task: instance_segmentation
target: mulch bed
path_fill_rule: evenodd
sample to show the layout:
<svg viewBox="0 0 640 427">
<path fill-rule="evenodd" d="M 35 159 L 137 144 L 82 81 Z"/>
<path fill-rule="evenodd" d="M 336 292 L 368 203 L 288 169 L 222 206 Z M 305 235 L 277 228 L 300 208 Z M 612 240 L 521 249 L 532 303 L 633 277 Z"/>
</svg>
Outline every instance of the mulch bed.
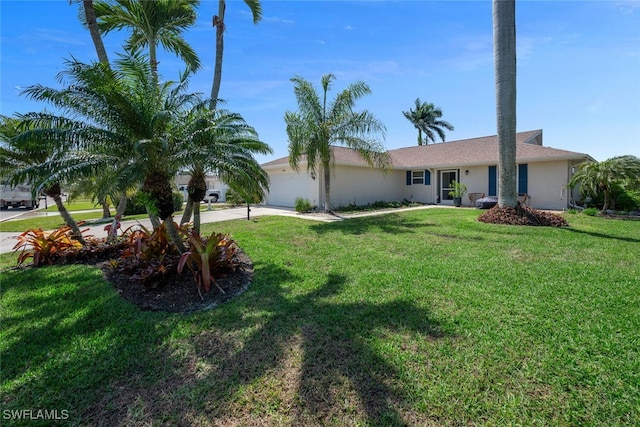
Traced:
<svg viewBox="0 0 640 427">
<path fill-rule="evenodd" d="M 162 283 L 154 288 L 147 287 L 131 279 L 129 275 L 120 273 L 112 270 L 103 264 L 103 271 L 108 281 L 112 283 L 118 293 L 126 300 L 138 306 L 143 310 L 185 313 L 209 309 L 225 302 L 241 294 L 248 289 L 253 277 L 253 264 L 250 258 L 240 250 L 237 254 L 240 264 L 236 270 L 216 278 L 216 283 L 224 290 L 223 294 L 214 284 L 208 292 L 202 291 L 202 298 L 199 293 L 193 276 L 188 270 L 180 274 L 173 272 L 164 277 Z"/>
</svg>

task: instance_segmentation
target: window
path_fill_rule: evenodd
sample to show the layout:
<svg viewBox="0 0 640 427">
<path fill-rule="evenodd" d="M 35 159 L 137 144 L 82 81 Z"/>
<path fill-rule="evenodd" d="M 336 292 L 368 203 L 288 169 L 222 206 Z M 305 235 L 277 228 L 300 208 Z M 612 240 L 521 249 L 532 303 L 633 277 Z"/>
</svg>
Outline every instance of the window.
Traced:
<svg viewBox="0 0 640 427">
<path fill-rule="evenodd" d="M 421 184 L 427 185 L 431 185 L 431 172 L 428 170 L 422 170 L 418 171 L 406 171 L 406 185 Z"/>
<path fill-rule="evenodd" d="M 488 195 L 491 196 L 497 196 L 497 166 L 489 166 L 488 173 L 489 178 L 488 187 Z"/>
<path fill-rule="evenodd" d="M 518 193 L 523 194 L 528 192 L 528 164 L 518 164 L 518 179 L 517 183 L 518 187 Z"/>
</svg>

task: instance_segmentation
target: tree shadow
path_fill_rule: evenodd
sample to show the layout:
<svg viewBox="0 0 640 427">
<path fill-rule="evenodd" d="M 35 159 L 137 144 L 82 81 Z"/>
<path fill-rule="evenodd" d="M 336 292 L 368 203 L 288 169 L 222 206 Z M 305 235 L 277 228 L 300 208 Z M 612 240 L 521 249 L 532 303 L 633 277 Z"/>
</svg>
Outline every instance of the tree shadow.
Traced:
<svg viewBox="0 0 640 427">
<path fill-rule="evenodd" d="M 411 218 L 404 215 L 400 215 L 396 213 L 390 213 L 381 215 L 353 218 L 347 218 L 342 221 L 316 223 L 309 228 L 319 234 L 337 231 L 347 234 L 359 235 L 374 231 L 380 231 L 384 233 L 398 234 L 405 233 L 413 233 L 418 229 L 434 226 L 424 219 Z"/>
<path fill-rule="evenodd" d="M 579 230 L 574 228 L 568 227 L 564 227 L 560 229 L 572 233 L 582 234 L 586 234 L 598 238 L 612 239 L 632 243 L 640 243 L 640 239 L 631 237 L 613 235 L 589 231 Z"/>
<path fill-rule="evenodd" d="M 291 297 L 279 282 L 261 282 L 256 285 L 271 295 L 263 303 L 251 310 L 271 313 L 267 318 L 255 323 L 255 330 L 236 351 L 223 350 L 216 332 L 199 336 L 194 350 L 200 360 L 214 363 L 216 367 L 195 386 L 202 400 L 210 402 L 206 416 L 220 420 L 228 416 L 225 412 L 236 394 L 277 371 L 282 371 L 283 377 L 292 377 L 291 381 L 283 380 L 283 387 L 293 389 L 294 401 L 292 415 L 295 425 L 324 424 L 341 416 L 341 402 L 346 398 L 359 409 L 359 415 L 372 425 L 407 425 L 397 407 L 407 405 L 407 394 L 394 384 L 400 383 L 400 374 L 395 367 L 373 348 L 370 343 L 375 337 L 392 331 L 422 337 L 426 340 L 437 339 L 446 336 L 427 310 L 407 301 L 394 301 L 381 304 L 340 302 L 339 294 L 348 283 L 348 276 L 328 272 L 325 282 L 315 291 Z M 274 265 L 262 265 L 257 268 L 257 277 L 281 275 L 282 271 Z M 291 365 L 291 357 L 300 362 Z"/>
<path fill-rule="evenodd" d="M 33 268 L 3 273 L 2 288 L 3 303 L 11 307 L 11 316 L 3 316 L 3 341 L 0 355 L 2 362 L 3 409 L 12 411 L 33 408 L 48 410 L 67 411 L 68 422 L 81 424 L 86 417 L 85 409 L 107 392 L 114 378 L 142 377 L 171 357 L 158 347 L 162 328 L 154 327 L 161 314 L 148 312 L 142 315 L 138 308 L 124 301 L 102 277 L 102 272 L 94 267 L 76 266 Z M 55 420 L 49 420 L 40 425 L 55 424 Z M 27 291 L 19 290 L 25 286 L 32 288 Z"/>
<path fill-rule="evenodd" d="M 11 316 L 3 319 L 2 361 L 3 409 L 24 409 L 25 402 L 32 402 L 34 407 L 69 411 L 69 421 L 76 424 L 123 425 L 161 424 L 166 425 L 205 424 L 212 425 L 269 423 L 269 414 L 280 411 L 259 406 L 270 400 L 269 392 L 291 398 L 288 410 L 281 410 L 293 425 L 334 424 L 353 415 L 372 425 L 407 425 L 401 409 L 411 406 L 401 373 L 372 343 L 388 334 L 409 335 L 412 341 L 437 339 L 446 336 L 427 310 L 409 301 L 399 300 L 377 304 L 343 299 L 350 282 L 348 275 L 328 272 L 313 291 L 302 292 L 298 284 L 305 279 L 294 275 L 285 267 L 271 263 L 256 263 L 254 281 L 246 293 L 216 310 L 185 314 L 145 313 L 122 299 L 96 268 L 86 266 L 45 268 L 52 274 L 43 274 L 44 269 L 30 269 L 5 275 L 2 284 L 3 301 L 10 292 Z M 42 289 L 59 289 L 60 293 L 28 292 L 15 296 L 12 291 L 42 281 L 45 276 L 49 281 Z M 289 392 L 270 391 L 269 381 L 280 381 Z M 184 338 L 172 338 L 175 328 L 184 330 Z M 344 400 L 354 413 L 344 413 Z M 252 388 L 266 395 L 252 396 Z M 252 398 L 263 402 L 243 404 Z"/>
</svg>

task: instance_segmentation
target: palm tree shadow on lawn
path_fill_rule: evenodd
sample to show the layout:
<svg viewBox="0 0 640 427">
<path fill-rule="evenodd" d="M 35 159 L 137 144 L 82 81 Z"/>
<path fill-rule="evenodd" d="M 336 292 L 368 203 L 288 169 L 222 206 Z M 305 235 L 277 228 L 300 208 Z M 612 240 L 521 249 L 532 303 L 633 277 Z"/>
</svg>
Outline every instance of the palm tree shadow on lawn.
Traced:
<svg viewBox="0 0 640 427">
<path fill-rule="evenodd" d="M 250 311 L 269 312 L 266 321 L 257 323 L 257 328 L 244 342 L 239 350 L 230 352 L 228 346 L 220 346 L 220 331 L 208 331 L 196 338 L 193 364 L 211 363 L 218 367 L 192 386 L 206 406 L 207 419 L 213 417 L 226 423 L 244 422 L 261 413 L 266 416 L 270 411 L 260 407 L 274 400 L 286 411 L 294 425 L 326 424 L 342 419 L 364 418 L 374 425 L 408 425 L 398 408 L 407 407 L 405 392 L 395 384 L 402 383 L 401 376 L 397 369 L 372 347 L 370 341 L 384 330 L 419 335 L 426 340 L 437 339 L 445 336 L 428 311 L 410 302 L 401 300 L 380 304 L 335 302 L 348 281 L 348 277 L 328 272 L 325 283 L 316 291 L 290 298 L 281 284 L 266 281 L 253 285 L 267 297 L 260 306 Z M 280 277 L 287 281 L 288 273 L 272 265 L 257 267 L 256 277 Z M 229 408 L 237 404 L 238 393 L 249 393 L 241 399 L 246 403 L 229 413 Z M 262 388 L 276 388 L 279 396 L 275 398 Z M 247 402 L 252 402 L 248 413 L 243 413 Z M 277 385 L 262 384 L 277 381 Z"/>
<path fill-rule="evenodd" d="M 92 417 L 85 409 L 95 401 L 109 395 L 109 384 L 116 378 L 146 378 L 148 373 L 158 374 L 169 355 L 157 348 L 162 328 L 153 328 L 164 315 L 157 313 L 146 313 L 142 316 L 137 308 L 124 302 L 102 278 L 100 270 L 85 266 L 64 267 L 64 274 L 55 274 L 55 267 L 48 267 L 54 274 L 48 275 L 48 283 L 41 283 L 41 268 L 7 272 L 2 281 L 2 296 L 12 294 L 8 303 L 14 316 L 4 316 L 3 323 L 6 340 L 2 349 L 2 380 L 7 392 L 3 397 L 3 409 L 23 409 L 26 401 L 34 407 L 67 411 L 68 421 L 78 423 Z M 139 354 L 150 355 L 147 360 L 140 360 Z M 29 291 L 19 291 L 26 286 L 30 287 Z"/>
<path fill-rule="evenodd" d="M 5 364 L 14 368 L 3 371 L 4 380 L 13 381 L 27 375 L 30 379 L 12 391 L 17 396 L 38 396 L 34 404 L 67 409 L 75 422 L 117 425 L 161 423 L 203 422 L 210 425 L 253 424 L 259 419 L 262 424 L 314 425 L 343 424 L 358 419 L 373 425 L 400 425 L 419 424 L 423 415 L 410 407 L 407 381 L 397 367 L 376 348 L 376 338 L 394 335 L 409 336 L 408 349 L 399 340 L 404 352 L 411 352 L 416 341 L 439 339 L 446 336 L 427 310 L 409 301 L 399 300 L 378 304 L 367 302 L 342 302 L 342 293 L 348 290 L 349 276 L 329 272 L 314 291 L 298 294 L 295 284 L 303 281 L 284 268 L 271 264 L 257 263 L 254 283 L 243 296 L 227 303 L 223 309 L 189 314 L 170 314 L 145 312 L 119 300 L 119 296 L 99 277 L 88 288 L 76 287 L 57 297 L 28 295 L 12 304 L 30 308 L 21 318 L 4 319 L 7 327 L 16 322 L 42 320 L 37 329 L 21 335 L 3 351 Z M 36 280 L 38 270 L 17 273 L 3 281 L 3 292 L 22 285 L 23 280 Z M 175 327 L 191 331 L 176 342 L 172 337 Z M 78 266 L 74 273 L 86 277 L 88 267 Z M 58 278 L 63 284 L 74 278 L 67 274 Z M 12 399 L 4 400 L 5 408 L 12 408 Z M 39 375 L 28 375 L 33 368 Z"/>
<path fill-rule="evenodd" d="M 419 219 L 409 217 L 395 213 L 384 214 L 359 218 L 346 218 L 345 220 L 336 222 L 320 222 L 309 227 L 319 234 L 323 234 L 334 231 L 340 231 L 346 234 L 358 235 L 367 233 L 373 230 L 378 230 L 384 233 L 399 234 L 404 234 L 415 233 L 417 229 L 435 226 L 423 218 Z"/>
</svg>

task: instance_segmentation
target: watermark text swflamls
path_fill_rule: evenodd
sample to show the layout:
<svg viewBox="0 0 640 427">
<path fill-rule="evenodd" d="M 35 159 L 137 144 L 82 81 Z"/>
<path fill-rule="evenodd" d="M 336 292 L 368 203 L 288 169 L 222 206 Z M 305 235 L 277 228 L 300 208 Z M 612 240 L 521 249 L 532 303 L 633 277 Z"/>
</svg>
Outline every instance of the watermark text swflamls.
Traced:
<svg viewBox="0 0 640 427">
<path fill-rule="evenodd" d="M 65 420 L 69 419 L 69 411 L 65 409 L 61 410 L 53 409 L 54 410 L 32 409 L 25 409 L 9 410 L 5 409 L 2 413 L 2 418 L 5 420 Z"/>
</svg>

